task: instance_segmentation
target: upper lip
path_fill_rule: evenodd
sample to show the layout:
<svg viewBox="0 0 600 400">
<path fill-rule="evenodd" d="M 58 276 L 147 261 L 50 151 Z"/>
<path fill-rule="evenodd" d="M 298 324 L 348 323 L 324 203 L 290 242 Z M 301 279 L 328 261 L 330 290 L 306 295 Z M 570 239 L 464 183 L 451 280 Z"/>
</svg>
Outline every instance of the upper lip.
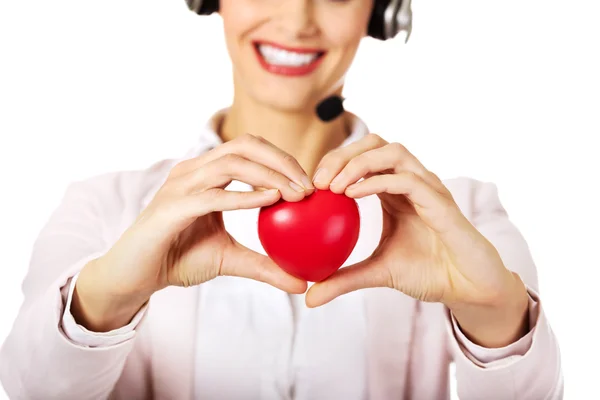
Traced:
<svg viewBox="0 0 600 400">
<path fill-rule="evenodd" d="M 321 54 L 325 53 L 325 50 L 317 48 L 295 47 L 287 46 L 279 44 L 274 42 L 261 40 L 255 40 L 254 42 L 255 46 L 261 45 L 263 44 L 267 45 L 284 50 L 297 53 L 305 54 L 312 53 L 316 53 Z"/>
</svg>

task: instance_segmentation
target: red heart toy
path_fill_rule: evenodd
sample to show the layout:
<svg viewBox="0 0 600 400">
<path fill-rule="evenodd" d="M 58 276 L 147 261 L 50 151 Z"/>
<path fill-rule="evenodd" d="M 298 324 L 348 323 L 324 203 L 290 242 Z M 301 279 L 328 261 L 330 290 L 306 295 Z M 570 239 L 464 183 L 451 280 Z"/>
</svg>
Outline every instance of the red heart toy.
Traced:
<svg viewBox="0 0 600 400">
<path fill-rule="evenodd" d="M 268 256 L 286 272 L 301 279 L 311 282 L 319 282 L 327 278 L 340 268 L 350 255 L 357 243 L 360 227 L 360 218 L 358 206 L 355 200 L 343 194 L 336 194 L 328 190 L 317 190 L 299 202 L 279 201 L 273 205 L 261 208 L 258 221 L 258 232 L 260 241 Z"/>
</svg>

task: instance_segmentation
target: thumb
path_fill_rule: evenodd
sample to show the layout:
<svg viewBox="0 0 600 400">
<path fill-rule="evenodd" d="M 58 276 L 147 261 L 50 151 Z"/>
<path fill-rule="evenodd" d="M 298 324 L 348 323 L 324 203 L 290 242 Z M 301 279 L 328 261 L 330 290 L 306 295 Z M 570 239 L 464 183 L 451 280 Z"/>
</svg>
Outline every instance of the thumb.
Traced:
<svg viewBox="0 0 600 400">
<path fill-rule="evenodd" d="M 251 250 L 235 241 L 224 253 L 223 262 L 221 269 L 221 275 L 236 276 L 263 282 L 289 293 L 298 294 L 306 292 L 307 288 L 307 282 L 301 279 L 295 277 L 287 273 L 268 257 Z"/>
<path fill-rule="evenodd" d="M 393 280 L 389 271 L 382 263 L 377 263 L 372 256 L 363 261 L 353 265 L 342 268 L 325 280 L 314 284 L 308 291 L 306 297 L 306 305 L 311 308 L 323 305 L 342 295 L 361 289 L 379 287 L 393 287 Z"/>
</svg>

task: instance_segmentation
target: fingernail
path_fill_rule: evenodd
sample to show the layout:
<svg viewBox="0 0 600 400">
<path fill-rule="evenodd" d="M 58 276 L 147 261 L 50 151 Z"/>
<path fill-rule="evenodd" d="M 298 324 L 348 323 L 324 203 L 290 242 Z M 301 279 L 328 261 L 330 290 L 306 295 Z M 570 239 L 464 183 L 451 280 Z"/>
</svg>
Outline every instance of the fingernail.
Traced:
<svg viewBox="0 0 600 400">
<path fill-rule="evenodd" d="M 340 182 L 343 178 L 343 173 L 341 173 L 335 177 L 331 183 L 331 185 L 335 185 Z"/>
<path fill-rule="evenodd" d="M 303 176 L 302 179 L 302 181 L 304 188 L 309 189 L 314 189 L 314 187 L 312 183 L 308 177 L 309 176 Z"/>
<path fill-rule="evenodd" d="M 304 192 L 304 188 L 301 186 L 292 181 L 290 181 L 290 187 L 294 190 L 298 192 Z"/>
<path fill-rule="evenodd" d="M 318 182 L 324 175 L 324 170 L 325 169 L 321 168 L 317 170 L 313 179 L 313 182 Z"/>
</svg>

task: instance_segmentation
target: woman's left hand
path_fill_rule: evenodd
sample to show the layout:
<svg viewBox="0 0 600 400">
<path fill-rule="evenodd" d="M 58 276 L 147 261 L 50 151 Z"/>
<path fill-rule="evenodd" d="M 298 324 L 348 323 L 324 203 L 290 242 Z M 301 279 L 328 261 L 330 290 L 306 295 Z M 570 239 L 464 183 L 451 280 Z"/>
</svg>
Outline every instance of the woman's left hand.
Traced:
<svg viewBox="0 0 600 400">
<path fill-rule="evenodd" d="M 401 144 L 387 142 L 377 135 L 371 134 L 361 140 L 327 154 L 320 163 L 314 181 L 316 188 L 327 189 L 356 199 L 375 194 L 381 201 L 383 213 L 383 229 L 380 244 L 370 257 L 359 263 L 339 270 L 327 280 L 313 285 L 307 294 L 306 303 L 312 307 L 324 304 L 343 294 L 363 288 L 382 287 L 393 288 L 421 301 L 443 303 L 454 311 L 459 323 L 476 325 L 486 319 L 501 317 L 506 325 L 507 316 L 514 316 L 516 328 L 522 334 L 527 305 L 527 295 L 525 287 L 518 276 L 507 269 L 495 247 L 464 216 L 447 188 L 435 174 L 429 171 Z M 480 327 L 472 326 L 472 330 L 481 331 Z"/>
</svg>

